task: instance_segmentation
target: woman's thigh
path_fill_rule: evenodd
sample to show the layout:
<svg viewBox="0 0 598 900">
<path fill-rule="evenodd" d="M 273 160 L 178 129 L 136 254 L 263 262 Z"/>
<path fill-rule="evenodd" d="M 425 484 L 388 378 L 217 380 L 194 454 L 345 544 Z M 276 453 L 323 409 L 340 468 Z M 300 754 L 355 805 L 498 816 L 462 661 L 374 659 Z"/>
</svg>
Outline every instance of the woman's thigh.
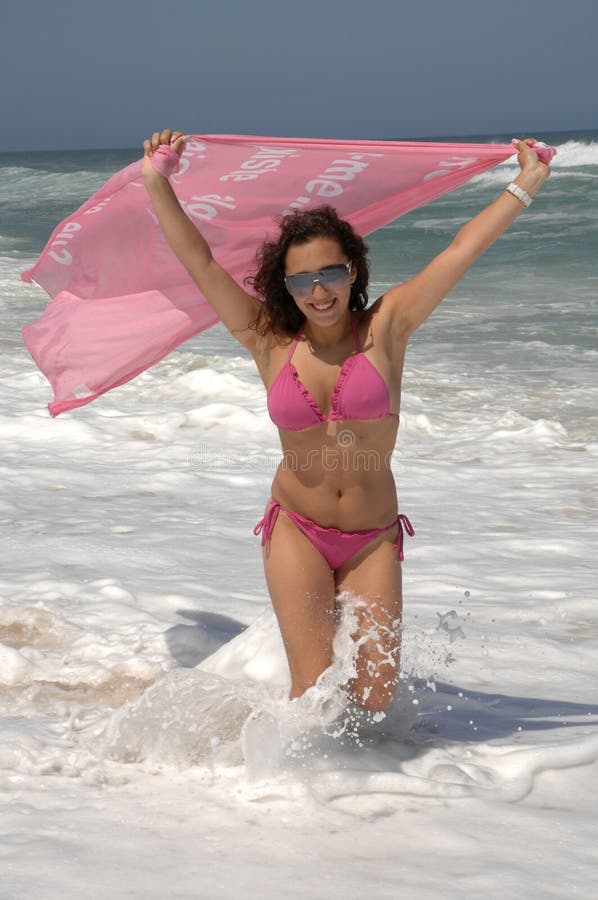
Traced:
<svg viewBox="0 0 598 900">
<path fill-rule="evenodd" d="M 386 709 L 392 700 L 396 687 L 400 658 L 402 603 L 402 572 L 397 553 L 392 546 L 396 530 L 379 536 L 335 572 L 336 589 L 357 595 L 364 602 L 356 610 L 359 625 L 354 637 L 358 645 L 357 669 L 358 675 L 351 686 L 355 699 L 372 709 Z"/>
<path fill-rule="evenodd" d="M 332 649 L 335 627 L 335 586 L 333 573 L 326 561 L 308 539 L 281 510 L 263 552 L 264 568 L 269 592 L 279 625 L 289 664 L 292 682 L 291 696 L 298 696 L 306 690 L 332 662 Z"/>
</svg>

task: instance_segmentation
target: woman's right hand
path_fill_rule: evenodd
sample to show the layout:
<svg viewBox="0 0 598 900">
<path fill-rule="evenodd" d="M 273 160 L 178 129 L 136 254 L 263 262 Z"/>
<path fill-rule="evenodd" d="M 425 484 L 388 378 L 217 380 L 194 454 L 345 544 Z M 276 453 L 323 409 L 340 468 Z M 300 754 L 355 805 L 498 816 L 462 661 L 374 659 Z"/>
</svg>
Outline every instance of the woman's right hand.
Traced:
<svg viewBox="0 0 598 900">
<path fill-rule="evenodd" d="M 144 141 L 144 157 L 142 161 L 142 175 L 145 177 L 161 177 L 154 168 L 151 162 L 151 157 L 154 151 L 161 145 L 167 145 L 172 149 L 180 156 L 184 149 L 184 134 L 179 131 L 174 131 L 166 129 L 161 132 L 154 132 L 151 138 Z"/>
</svg>

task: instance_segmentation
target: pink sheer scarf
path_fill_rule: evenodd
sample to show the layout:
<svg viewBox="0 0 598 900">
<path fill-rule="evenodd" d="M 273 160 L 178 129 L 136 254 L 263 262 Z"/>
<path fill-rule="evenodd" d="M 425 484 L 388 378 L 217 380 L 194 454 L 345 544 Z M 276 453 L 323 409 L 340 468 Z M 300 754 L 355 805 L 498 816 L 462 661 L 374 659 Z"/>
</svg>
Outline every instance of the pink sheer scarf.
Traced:
<svg viewBox="0 0 598 900">
<path fill-rule="evenodd" d="M 138 161 L 112 176 L 105 186 L 56 228 L 35 266 L 21 276 L 42 286 L 52 299 L 42 316 L 23 329 L 24 343 L 53 388 L 54 400 L 48 405 L 51 416 L 87 403 L 150 367 L 187 339 L 214 324 L 219 319 L 164 240 L 142 180 Z M 331 204 L 363 235 L 440 196 L 516 153 L 512 145 L 299 139 L 233 135 L 188 136 L 179 167 L 168 147 L 155 156 L 155 165 L 162 165 L 185 212 L 206 237 L 216 259 L 240 282 L 250 272 L 258 245 L 277 234 L 276 218 L 287 211 Z"/>
</svg>

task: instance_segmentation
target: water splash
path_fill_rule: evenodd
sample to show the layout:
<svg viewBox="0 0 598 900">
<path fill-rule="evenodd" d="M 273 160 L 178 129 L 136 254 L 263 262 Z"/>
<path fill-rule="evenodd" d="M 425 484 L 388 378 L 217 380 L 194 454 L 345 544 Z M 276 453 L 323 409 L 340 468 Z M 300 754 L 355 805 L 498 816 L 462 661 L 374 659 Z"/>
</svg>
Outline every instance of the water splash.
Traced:
<svg viewBox="0 0 598 900">
<path fill-rule="evenodd" d="M 334 752 L 334 746 L 365 747 L 365 732 L 384 720 L 385 713 L 371 713 L 351 700 L 346 686 L 357 674 L 357 658 L 361 641 L 372 638 L 372 630 L 359 640 L 353 639 L 358 629 L 358 612 L 366 605 L 361 598 L 344 591 L 338 598 L 340 614 L 333 644 L 333 662 L 302 696 L 288 699 L 288 684 L 261 683 L 244 677 L 228 678 L 222 672 L 206 671 L 204 666 L 189 670 L 174 669 L 146 691 L 141 697 L 112 714 L 102 737 L 102 751 L 105 759 L 127 763 L 167 764 L 182 768 L 197 765 L 216 767 L 243 765 L 246 783 L 277 779 L 298 771 L 327 752 Z M 259 652 L 252 628 L 267 640 L 270 625 L 261 618 L 235 639 L 237 654 L 242 656 L 242 645 L 250 646 L 253 653 Z"/>
</svg>

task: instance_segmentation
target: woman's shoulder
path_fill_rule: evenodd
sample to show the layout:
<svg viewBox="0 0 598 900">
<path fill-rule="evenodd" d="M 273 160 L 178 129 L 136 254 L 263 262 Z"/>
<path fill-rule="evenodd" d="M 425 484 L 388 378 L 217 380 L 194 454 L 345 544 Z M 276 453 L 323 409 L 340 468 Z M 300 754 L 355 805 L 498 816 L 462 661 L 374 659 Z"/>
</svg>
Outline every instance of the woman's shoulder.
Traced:
<svg viewBox="0 0 598 900">
<path fill-rule="evenodd" d="M 289 351 L 297 335 L 277 331 L 269 330 L 264 332 L 257 332 L 253 355 L 257 365 L 261 372 L 266 373 L 271 366 L 279 367 L 280 363 L 283 358 Z"/>
</svg>

